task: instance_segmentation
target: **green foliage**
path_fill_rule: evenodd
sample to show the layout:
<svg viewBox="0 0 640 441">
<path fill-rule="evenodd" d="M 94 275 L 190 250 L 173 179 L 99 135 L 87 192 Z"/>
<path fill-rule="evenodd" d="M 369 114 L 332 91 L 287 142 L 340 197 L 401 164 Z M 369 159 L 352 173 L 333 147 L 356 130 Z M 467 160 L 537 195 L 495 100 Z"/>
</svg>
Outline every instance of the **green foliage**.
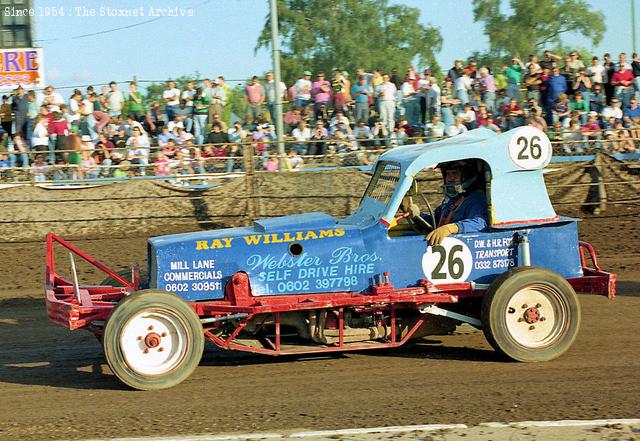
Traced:
<svg viewBox="0 0 640 441">
<path fill-rule="evenodd" d="M 167 86 L 167 82 L 160 83 L 152 83 L 145 86 L 146 92 L 143 96 L 143 103 L 148 110 L 151 103 L 156 102 L 160 103 L 162 108 L 164 107 L 164 103 L 162 99 L 162 95 Z M 190 81 L 194 81 L 197 88 L 200 84 L 200 73 L 197 71 L 190 75 L 183 75 L 172 80 L 176 83 L 176 87 L 182 91 L 186 89 L 186 84 Z M 139 89 L 140 91 L 140 84 Z"/>
<path fill-rule="evenodd" d="M 289 84 L 296 80 L 304 70 L 329 72 L 337 67 L 353 74 L 358 66 L 370 70 L 377 67 L 385 72 L 396 66 L 402 71 L 410 65 L 430 66 L 433 72 L 440 72 L 434 55 L 442 46 L 442 38 L 438 29 L 419 24 L 420 13 L 418 9 L 400 5 L 390 5 L 388 0 L 278 0 L 279 31 L 281 36 L 281 66 L 283 81 Z M 270 19 L 268 15 L 255 49 L 271 47 L 271 36 Z"/>
<path fill-rule="evenodd" d="M 596 45 L 600 42 L 605 32 L 604 15 L 601 11 L 593 11 L 585 0 L 509 0 L 509 14 L 503 13 L 503 0 L 473 0 L 474 12 L 474 20 L 484 22 L 485 34 L 489 37 L 490 49 L 487 54 L 481 54 L 495 62 L 506 61 L 513 55 L 519 56 L 525 61 L 528 54 L 540 54 L 546 49 L 563 48 L 562 35 L 569 33 L 579 34 L 589 40 L 591 44 Z"/>
<path fill-rule="evenodd" d="M 166 83 L 152 83 L 146 86 L 146 93 L 143 97 L 143 103 L 147 109 L 150 105 L 150 104 L 154 102 L 163 103 L 162 98 L 162 93 L 166 87 Z"/>
<path fill-rule="evenodd" d="M 234 113 L 237 117 L 243 118 L 246 113 L 247 104 L 244 98 L 243 85 L 238 84 L 233 88 L 227 88 L 227 103 L 225 107 L 225 111 L 224 120 L 229 124 L 231 113 Z"/>
</svg>

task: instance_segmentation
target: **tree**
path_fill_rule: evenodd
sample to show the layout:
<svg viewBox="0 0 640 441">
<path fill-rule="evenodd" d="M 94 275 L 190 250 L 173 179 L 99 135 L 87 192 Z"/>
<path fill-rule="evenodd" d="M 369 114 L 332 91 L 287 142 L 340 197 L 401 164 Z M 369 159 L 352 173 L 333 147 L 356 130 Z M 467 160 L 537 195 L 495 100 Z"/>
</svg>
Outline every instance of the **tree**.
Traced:
<svg viewBox="0 0 640 441">
<path fill-rule="evenodd" d="M 400 5 L 389 5 L 387 0 L 278 0 L 278 15 L 280 32 L 282 77 L 287 84 L 291 84 L 305 70 L 329 72 L 336 68 L 353 73 L 358 66 L 369 70 L 377 67 L 386 72 L 395 66 L 402 70 L 413 64 L 428 65 L 433 70 L 440 71 L 434 56 L 442 46 L 442 37 L 436 28 L 419 23 L 420 13 L 418 9 Z M 264 27 L 259 37 L 255 50 L 271 46 L 270 18 L 267 14 Z"/>
<path fill-rule="evenodd" d="M 229 123 L 231 119 L 231 113 L 235 114 L 239 118 L 243 118 L 246 112 L 247 104 L 244 97 L 243 85 L 239 84 L 232 88 L 227 88 L 227 104 L 225 107 L 225 113 L 223 117 L 224 120 Z"/>
<path fill-rule="evenodd" d="M 146 93 L 143 97 L 143 104 L 147 107 L 153 102 L 157 102 L 164 106 L 164 103 L 162 99 L 162 95 L 167 86 L 167 82 L 158 83 L 154 82 L 146 86 Z M 193 81 L 197 88 L 200 81 L 200 73 L 197 71 L 190 75 L 183 75 L 171 80 L 175 82 L 178 89 L 185 90 L 187 82 Z"/>
<path fill-rule="evenodd" d="M 577 33 L 589 39 L 592 45 L 596 45 L 600 42 L 606 29 L 603 12 L 592 11 L 590 6 L 583 0 L 510 0 L 510 15 L 501 12 L 503 0 L 473 0 L 475 20 L 484 23 L 484 33 L 489 37 L 490 49 L 487 54 L 481 54 L 495 60 L 518 55 L 525 58 L 530 54 L 541 54 L 543 50 L 563 47 L 562 37 L 569 33 Z"/>
</svg>

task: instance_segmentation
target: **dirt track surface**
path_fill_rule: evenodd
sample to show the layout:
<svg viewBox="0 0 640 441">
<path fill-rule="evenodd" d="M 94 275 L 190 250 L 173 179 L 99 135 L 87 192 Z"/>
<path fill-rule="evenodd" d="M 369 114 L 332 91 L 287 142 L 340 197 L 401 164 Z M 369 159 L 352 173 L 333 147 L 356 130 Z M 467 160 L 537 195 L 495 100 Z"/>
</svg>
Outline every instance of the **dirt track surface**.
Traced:
<svg viewBox="0 0 640 441">
<path fill-rule="evenodd" d="M 44 251 L 43 244 L 1 244 L 0 253 L 5 256 L 0 301 L 0 439 L 67 439 L 120 436 L 165 435 L 303 429 L 326 429 L 391 425 L 536 420 L 617 418 L 640 417 L 640 357 L 638 339 L 640 332 L 640 276 L 638 271 L 640 236 L 636 212 L 625 209 L 580 223 L 581 238 L 594 243 L 601 256 L 601 265 L 620 274 L 620 296 L 612 302 L 602 297 L 582 295 L 583 325 L 577 341 L 569 352 L 555 361 L 539 364 L 508 363 L 498 358 L 478 331 L 426 340 L 414 346 L 394 350 L 354 353 L 328 357 L 284 357 L 280 359 L 224 353 L 209 347 L 196 373 L 174 389 L 154 392 L 139 392 L 126 389 L 110 373 L 98 343 L 92 335 L 80 331 L 72 332 L 47 322 L 41 292 Z M 145 262 L 145 238 L 122 240 L 78 240 L 79 247 L 115 267 L 124 267 L 134 261 Z M 87 279 L 98 275 L 82 273 Z"/>
</svg>

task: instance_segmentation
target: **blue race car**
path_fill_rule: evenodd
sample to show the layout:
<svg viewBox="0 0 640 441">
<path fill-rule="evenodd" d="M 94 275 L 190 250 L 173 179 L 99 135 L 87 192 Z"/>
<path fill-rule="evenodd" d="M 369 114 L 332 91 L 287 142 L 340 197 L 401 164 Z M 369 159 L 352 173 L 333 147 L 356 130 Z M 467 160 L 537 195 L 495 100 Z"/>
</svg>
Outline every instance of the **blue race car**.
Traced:
<svg viewBox="0 0 640 441">
<path fill-rule="evenodd" d="M 593 247 L 578 240 L 577 219 L 558 216 L 549 201 L 542 174 L 551 157 L 551 144 L 544 133 L 532 127 L 521 127 L 500 135 L 481 128 L 439 142 L 395 148 L 381 155 L 357 211 L 341 220 L 320 212 L 256 221 L 253 226 L 156 237 L 148 240 L 148 270 L 131 270 L 131 278 L 114 272 L 54 234 L 48 235 L 46 289 L 49 318 L 72 329 L 87 328 L 101 339 L 108 364 L 119 379 L 135 389 L 158 389 L 173 386 L 189 376 L 201 358 L 205 338 L 224 349 L 275 355 L 371 349 L 395 347 L 426 335 L 447 333 L 463 322 L 482 329 L 493 348 L 510 359 L 527 362 L 552 360 L 570 348 L 580 327 L 580 309 L 575 290 L 615 296 L 615 275 L 600 270 Z M 484 206 L 476 229 L 462 222 L 435 241 L 424 238 L 443 222 L 419 184 L 439 177 L 437 169 L 461 160 L 474 172 L 473 188 Z M 57 242 L 110 276 L 101 286 L 79 286 L 74 277 L 64 278 L 56 273 L 52 249 Z M 593 267 L 587 267 L 586 253 L 590 255 Z"/>
</svg>

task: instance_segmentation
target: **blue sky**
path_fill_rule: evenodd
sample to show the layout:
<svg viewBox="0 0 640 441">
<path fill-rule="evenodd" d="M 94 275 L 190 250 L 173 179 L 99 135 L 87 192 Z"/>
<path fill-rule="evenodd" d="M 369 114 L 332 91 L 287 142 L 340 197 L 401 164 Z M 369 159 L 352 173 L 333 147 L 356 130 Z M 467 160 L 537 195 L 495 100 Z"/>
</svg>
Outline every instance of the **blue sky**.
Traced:
<svg viewBox="0 0 640 441">
<path fill-rule="evenodd" d="M 102 84 L 111 80 L 126 81 L 135 76 L 140 80 L 159 80 L 199 72 L 203 77 L 223 75 L 228 79 L 241 79 L 271 69 L 270 51 L 264 49 L 254 54 L 254 46 L 269 9 L 268 0 L 61 0 L 55 3 L 50 0 L 35 0 L 35 37 L 37 45 L 45 49 L 46 82 L 58 87 Z M 444 40 L 443 48 L 436 57 L 443 68 L 449 68 L 455 58 L 466 58 L 472 51 L 486 49 L 487 41 L 480 24 L 474 23 L 470 0 L 390 0 L 418 8 L 421 12 L 421 21 L 439 28 Z M 631 53 L 630 6 L 629 0 L 587 0 L 593 7 L 605 13 L 607 32 L 599 47 L 594 48 L 595 53 L 626 51 Z M 193 17 L 166 17 L 144 24 L 138 24 L 155 18 L 149 16 L 150 8 L 168 8 L 193 8 Z M 145 17 L 116 17 L 100 16 L 100 7 L 131 10 L 142 8 Z M 65 17 L 41 16 L 46 7 L 64 8 Z M 96 16 L 77 16 L 76 7 L 95 8 Z M 579 36 L 568 36 L 566 42 L 572 45 L 589 46 Z M 74 37 L 128 26 L 132 27 L 82 38 Z M 640 16 L 640 1 L 636 0 L 636 14 Z"/>
</svg>

